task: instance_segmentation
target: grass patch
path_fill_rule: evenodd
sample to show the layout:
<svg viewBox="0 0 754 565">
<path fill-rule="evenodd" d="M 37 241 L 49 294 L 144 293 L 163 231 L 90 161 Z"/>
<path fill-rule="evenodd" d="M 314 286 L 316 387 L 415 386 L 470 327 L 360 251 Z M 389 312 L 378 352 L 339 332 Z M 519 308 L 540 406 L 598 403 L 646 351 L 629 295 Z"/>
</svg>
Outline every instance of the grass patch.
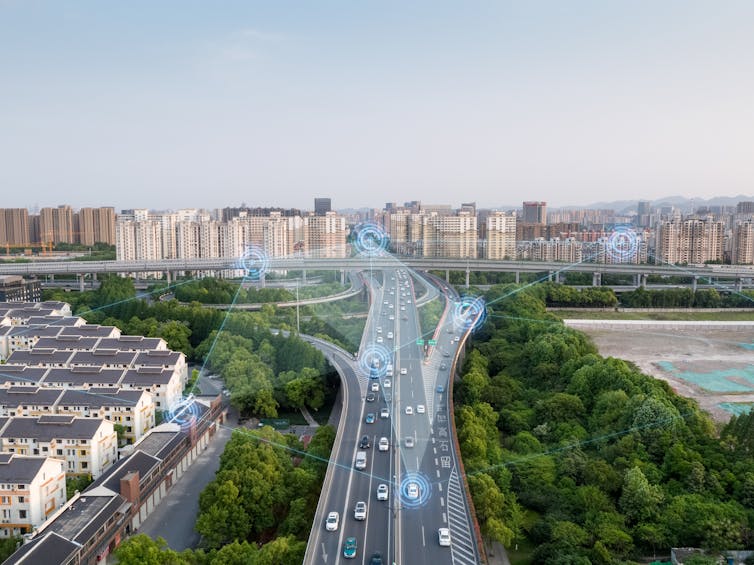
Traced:
<svg viewBox="0 0 754 565">
<path fill-rule="evenodd" d="M 663 321 L 754 321 L 754 312 L 627 312 L 605 311 L 575 310 L 562 310 L 560 311 L 549 312 L 562 319 L 638 320 Z"/>
</svg>

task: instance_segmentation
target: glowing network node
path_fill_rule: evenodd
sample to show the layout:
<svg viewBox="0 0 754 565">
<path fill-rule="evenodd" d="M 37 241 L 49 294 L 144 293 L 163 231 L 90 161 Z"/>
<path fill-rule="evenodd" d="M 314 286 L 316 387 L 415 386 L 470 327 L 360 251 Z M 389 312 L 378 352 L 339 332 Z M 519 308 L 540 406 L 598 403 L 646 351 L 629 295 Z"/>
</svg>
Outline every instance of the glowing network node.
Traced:
<svg viewBox="0 0 754 565">
<path fill-rule="evenodd" d="M 631 226 L 616 226 L 615 230 L 611 233 L 607 240 L 606 249 L 607 254 L 614 262 L 619 263 L 631 262 L 635 257 L 638 250 L 639 242 L 639 237 Z"/>
<path fill-rule="evenodd" d="M 469 295 L 465 295 L 456 303 L 453 312 L 453 323 L 455 328 L 462 329 L 469 329 L 473 332 L 480 328 L 485 322 L 487 313 L 486 304 L 483 297 L 477 297 Z"/>
<path fill-rule="evenodd" d="M 388 364 L 392 364 L 392 352 L 388 350 L 384 345 L 374 343 L 367 346 L 361 354 L 359 360 L 359 366 L 363 374 L 368 377 L 375 378 L 383 378 L 386 374 Z"/>
<path fill-rule="evenodd" d="M 428 502 L 431 496 L 431 486 L 429 481 L 424 474 L 417 472 L 408 472 L 402 479 L 398 489 L 398 494 L 401 506 L 407 509 L 414 509 L 422 507 Z"/>
<path fill-rule="evenodd" d="M 366 224 L 361 224 L 355 228 L 356 236 L 354 243 L 358 254 L 368 256 L 376 256 L 383 255 L 388 248 L 389 238 L 388 234 L 380 227 L 375 224 L 368 223 Z"/>
<path fill-rule="evenodd" d="M 251 245 L 246 247 L 243 254 L 239 260 L 240 266 L 246 273 L 246 277 L 253 279 L 261 279 L 267 271 L 269 267 L 269 258 L 265 251 L 256 245 Z"/>
<path fill-rule="evenodd" d="M 172 407 L 168 412 L 165 420 L 170 423 L 174 423 L 180 426 L 182 431 L 187 431 L 197 419 L 199 416 L 199 408 L 192 393 L 188 396 L 183 398 Z"/>
</svg>

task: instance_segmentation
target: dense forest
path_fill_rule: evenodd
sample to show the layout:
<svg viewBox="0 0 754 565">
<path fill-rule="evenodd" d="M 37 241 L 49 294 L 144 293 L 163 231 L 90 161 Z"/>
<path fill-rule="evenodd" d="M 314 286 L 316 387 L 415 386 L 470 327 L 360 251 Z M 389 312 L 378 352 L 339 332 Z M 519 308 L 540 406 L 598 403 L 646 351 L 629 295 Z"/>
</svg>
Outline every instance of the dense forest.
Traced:
<svg viewBox="0 0 754 565">
<path fill-rule="evenodd" d="M 739 417 L 723 430 L 721 440 L 712 422 L 692 401 L 676 395 L 667 384 L 644 375 L 632 364 L 613 358 L 602 358 L 585 335 L 567 328 L 546 311 L 547 287 L 539 286 L 522 290 L 511 285 L 495 287 L 485 295 L 490 309 L 486 323 L 475 336 L 456 393 L 456 421 L 463 458 L 480 525 L 485 534 L 510 546 L 519 543 L 532 549 L 529 563 L 590 564 L 624 563 L 647 556 L 668 555 L 671 547 L 689 546 L 715 550 L 754 547 L 754 451 L 748 431 L 754 429 L 751 416 Z"/>
</svg>

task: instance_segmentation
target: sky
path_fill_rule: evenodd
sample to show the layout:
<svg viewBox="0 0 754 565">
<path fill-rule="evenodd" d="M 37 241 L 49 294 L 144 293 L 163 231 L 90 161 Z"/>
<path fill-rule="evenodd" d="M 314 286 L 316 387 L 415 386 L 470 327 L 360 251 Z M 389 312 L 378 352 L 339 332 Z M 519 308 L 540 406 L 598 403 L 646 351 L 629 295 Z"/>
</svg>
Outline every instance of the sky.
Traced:
<svg viewBox="0 0 754 565">
<path fill-rule="evenodd" d="M 754 2 L 674 0 L 392 1 L 132 1 L 0 0 L 0 208 L 61 205 L 169 208 L 251 205 L 313 208 L 313 197 L 332 197 L 334 207 L 381 207 L 386 202 L 414 200 L 437 204 L 475 201 L 482 206 L 516 205 L 523 200 L 547 200 L 550 206 L 581 205 L 604 200 L 651 199 L 673 195 L 701 198 L 754 193 Z"/>
</svg>

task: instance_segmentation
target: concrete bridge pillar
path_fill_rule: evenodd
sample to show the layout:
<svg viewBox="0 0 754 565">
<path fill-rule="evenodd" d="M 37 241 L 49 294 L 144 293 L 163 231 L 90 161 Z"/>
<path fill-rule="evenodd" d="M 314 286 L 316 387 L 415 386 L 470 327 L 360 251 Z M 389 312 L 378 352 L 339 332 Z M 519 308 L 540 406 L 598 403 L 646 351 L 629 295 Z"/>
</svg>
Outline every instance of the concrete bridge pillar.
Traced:
<svg viewBox="0 0 754 565">
<path fill-rule="evenodd" d="M 470 270 L 467 268 L 465 272 L 465 287 L 468 288 L 469 288 L 470 284 Z"/>
<path fill-rule="evenodd" d="M 92 272 L 92 277 L 93 281 L 97 281 L 98 280 L 97 275 L 97 274 L 95 271 L 93 274 Z"/>
<path fill-rule="evenodd" d="M 341 269 L 340 274 L 341 284 L 345 285 L 346 278 L 345 274 L 345 270 Z"/>
<path fill-rule="evenodd" d="M 641 281 L 641 286 L 642 288 L 646 288 L 648 279 L 648 275 L 646 274 L 642 274 L 640 279 Z"/>
<path fill-rule="evenodd" d="M 516 284 L 520 284 L 520 273 L 519 271 L 515 271 L 515 282 Z"/>
<path fill-rule="evenodd" d="M 166 272 L 166 281 L 168 285 L 170 285 L 172 281 L 171 280 L 171 273 L 168 269 Z"/>
<path fill-rule="evenodd" d="M 548 271 L 548 282 L 552 282 L 553 280 L 553 271 Z"/>
<path fill-rule="evenodd" d="M 699 277 L 698 276 L 694 276 L 692 279 L 692 291 L 695 292 L 697 291 L 697 286 Z"/>
<path fill-rule="evenodd" d="M 81 274 L 78 274 L 79 288 L 79 292 L 84 292 L 85 288 L 85 275 Z"/>
<path fill-rule="evenodd" d="M 593 281 L 592 286 L 601 286 L 601 273 L 599 272 L 594 272 L 593 275 Z"/>
<path fill-rule="evenodd" d="M 305 284 L 306 284 L 307 280 L 306 268 L 305 270 L 302 270 L 302 283 Z"/>
<path fill-rule="evenodd" d="M 737 292 L 741 292 L 743 289 L 743 278 L 739 277 L 737 278 L 736 279 L 736 290 Z"/>
<path fill-rule="evenodd" d="M 447 268 L 445 272 L 445 277 L 446 283 L 450 284 L 449 278 L 449 274 L 450 272 Z"/>
</svg>

